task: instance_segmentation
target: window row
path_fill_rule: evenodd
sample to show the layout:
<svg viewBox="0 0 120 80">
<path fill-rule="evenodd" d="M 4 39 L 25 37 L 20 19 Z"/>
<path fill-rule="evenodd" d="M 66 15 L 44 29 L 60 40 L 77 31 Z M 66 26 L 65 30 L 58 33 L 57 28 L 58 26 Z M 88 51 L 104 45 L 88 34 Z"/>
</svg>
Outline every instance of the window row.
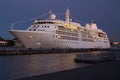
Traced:
<svg viewBox="0 0 120 80">
<path fill-rule="evenodd" d="M 88 35 L 82 34 L 82 38 L 85 38 L 94 39 L 94 36 L 90 35 Z"/>
<path fill-rule="evenodd" d="M 78 42 L 68 41 L 53 41 L 56 43 L 60 43 L 71 44 L 78 44 Z"/>
<path fill-rule="evenodd" d="M 74 37 L 65 36 L 61 36 L 60 39 L 71 40 L 80 40 L 78 38 Z"/>
<path fill-rule="evenodd" d="M 42 26 L 42 28 L 49 28 L 49 26 Z"/>
<path fill-rule="evenodd" d="M 91 35 L 90 32 L 86 31 L 81 31 L 82 34 Z"/>
<path fill-rule="evenodd" d="M 56 31 L 56 34 L 68 35 L 73 36 L 78 36 L 78 33 L 73 33 L 60 31 Z"/>
<path fill-rule="evenodd" d="M 93 42 L 95 41 L 92 39 L 91 39 L 82 38 L 82 41 Z"/>
</svg>

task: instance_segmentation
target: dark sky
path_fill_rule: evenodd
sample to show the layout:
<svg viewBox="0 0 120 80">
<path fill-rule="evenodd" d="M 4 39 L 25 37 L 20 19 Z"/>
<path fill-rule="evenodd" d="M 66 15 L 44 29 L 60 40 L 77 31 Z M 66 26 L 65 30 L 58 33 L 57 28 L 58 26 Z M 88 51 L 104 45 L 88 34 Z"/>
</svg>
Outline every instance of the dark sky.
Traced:
<svg viewBox="0 0 120 80">
<path fill-rule="evenodd" d="M 49 10 L 53 10 L 55 12 L 65 12 L 66 8 L 69 7 L 70 11 L 72 16 L 80 20 L 81 24 L 86 23 L 90 23 L 92 19 L 93 20 L 96 22 L 99 28 L 103 29 L 103 31 L 107 32 L 108 36 L 115 35 L 117 40 L 120 40 L 119 36 L 120 34 L 120 0 L 0 0 L 0 36 L 1 36 L 6 39 L 12 39 L 13 37 L 9 32 L 11 24 L 15 22 L 24 21 L 22 20 L 27 20 L 33 17 L 39 16 L 45 13 L 49 12 Z M 24 26 L 20 26 L 21 28 Z"/>
</svg>

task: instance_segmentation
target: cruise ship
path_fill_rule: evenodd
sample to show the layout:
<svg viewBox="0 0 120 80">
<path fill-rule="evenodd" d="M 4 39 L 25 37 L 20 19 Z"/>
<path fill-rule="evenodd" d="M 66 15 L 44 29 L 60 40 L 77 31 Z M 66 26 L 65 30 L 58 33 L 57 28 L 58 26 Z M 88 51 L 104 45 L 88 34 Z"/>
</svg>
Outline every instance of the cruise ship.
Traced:
<svg viewBox="0 0 120 80">
<path fill-rule="evenodd" d="M 102 29 L 98 29 L 97 24 L 92 22 L 88 24 L 87 22 L 84 27 L 80 23 L 74 22 L 73 22 L 70 16 L 70 12 L 68 8 L 65 13 L 65 20 L 62 20 L 56 19 L 56 17 L 55 13 L 51 12 L 49 15 L 49 18 L 45 19 L 37 20 L 35 20 L 33 25 L 29 26 L 26 30 L 10 30 L 10 31 L 26 48 L 39 49 L 97 49 L 105 49 L 110 48 L 110 43 L 106 33 Z"/>
</svg>

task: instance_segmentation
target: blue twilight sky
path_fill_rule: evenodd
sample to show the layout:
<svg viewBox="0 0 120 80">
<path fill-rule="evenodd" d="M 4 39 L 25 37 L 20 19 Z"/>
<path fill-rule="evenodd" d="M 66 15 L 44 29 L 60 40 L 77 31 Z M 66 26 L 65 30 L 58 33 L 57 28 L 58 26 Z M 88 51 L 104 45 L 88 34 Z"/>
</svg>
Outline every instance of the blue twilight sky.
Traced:
<svg viewBox="0 0 120 80">
<path fill-rule="evenodd" d="M 40 16 L 45 13 L 49 12 L 49 10 L 53 10 L 55 12 L 65 12 L 66 8 L 69 7 L 70 11 L 72 16 L 80 20 L 81 24 L 88 23 L 90 23 L 91 20 L 94 20 L 100 28 L 107 32 L 109 36 L 114 35 L 115 35 L 117 40 L 120 40 L 120 36 L 119 38 L 120 32 L 120 0 L 0 0 L 0 36 L 1 36 L 6 39 L 10 39 L 14 38 L 9 32 L 11 24 L 15 22 L 23 21 L 24 20 L 28 20 L 33 17 Z M 21 26 L 18 24 L 14 26 L 25 27 L 25 25 L 21 25 Z M 32 23 L 33 22 L 29 23 L 32 24 Z"/>
</svg>

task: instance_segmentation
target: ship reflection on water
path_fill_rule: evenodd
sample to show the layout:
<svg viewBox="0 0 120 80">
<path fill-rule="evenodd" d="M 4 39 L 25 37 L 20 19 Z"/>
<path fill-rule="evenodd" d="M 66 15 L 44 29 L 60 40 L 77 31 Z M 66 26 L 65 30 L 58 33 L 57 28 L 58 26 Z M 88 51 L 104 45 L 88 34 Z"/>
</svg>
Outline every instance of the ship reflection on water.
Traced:
<svg viewBox="0 0 120 80">
<path fill-rule="evenodd" d="M 84 63 L 80 63 L 78 64 L 74 63 L 74 58 L 76 57 L 76 53 L 59 53 L 57 54 L 42 54 L 26 55 L 22 55 L 6 56 L 0 56 L 0 79 L 5 80 L 10 80 L 26 77 L 30 76 L 43 74 L 50 73 L 54 72 L 61 71 L 69 69 L 71 69 L 79 67 L 87 66 L 89 65 Z"/>
<path fill-rule="evenodd" d="M 88 53 L 93 54 L 93 53 L 98 55 L 99 54 L 109 53 L 113 53 L 117 54 L 117 59 L 119 59 L 120 61 L 120 51 L 96 51 L 94 52 L 87 52 L 71 53 L 58 53 L 54 54 L 50 53 L 46 54 L 41 54 L 25 55 L 20 55 L 4 56 L 0 56 L 0 80 L 10 80 L 17 79 L 25 77 L 33 76 L 38 75 L 50 73 L 60 71 L 76 68 L 81 67 L 92 65 L 90 62 L 90 64 L 86 63 L 75 63 L 74 60 L 75 59 L 77 54 L 84 54 Z"/>
</svg>

